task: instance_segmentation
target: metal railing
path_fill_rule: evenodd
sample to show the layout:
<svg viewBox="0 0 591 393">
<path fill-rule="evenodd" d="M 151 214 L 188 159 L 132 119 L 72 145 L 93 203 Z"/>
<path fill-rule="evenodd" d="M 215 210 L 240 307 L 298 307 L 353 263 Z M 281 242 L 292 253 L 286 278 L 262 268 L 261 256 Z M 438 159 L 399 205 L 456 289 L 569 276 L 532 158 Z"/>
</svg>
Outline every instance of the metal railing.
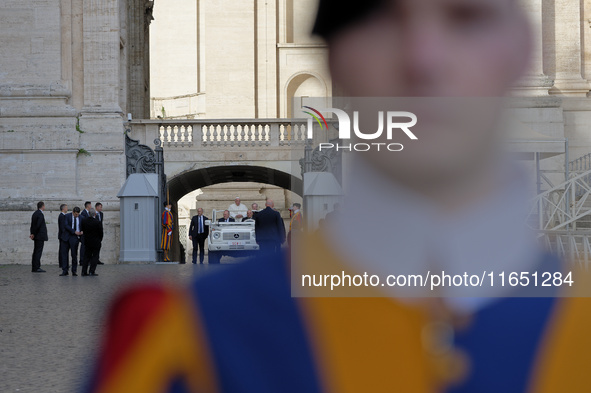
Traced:
<svg viewBox="0 0 591 393">
<path fill-rule="evenodd" d="M 267 146 L 280 146 L 303 145 L 306 139 L 307 125 L 306 120 L 278 119 L 246 119 L 224 120 L 195 119 L 185 120 L 159 120 L 139 120 L 130 122 L 134 135 L 144 133 L 144 140 L 150 140 L 159 139 L 165 146 L 182 148 L 187 147 L 213 146 L 230 147 Z"/>
<path fill-rule="evenodd" d="M 540 231 L 540 239 L 546 250 L 559 256 L 571 262 L 577 263 L 588 269 L 591 258 L 591 231 Z"/>
<path fill-rule="evenodd" d="M 588 153 L 574 160 L 569 162 L 569 166 L 568 166 L 571 176 L 576 176 L 581 173 L 591 171 L 591 153 Z M 576 198 L 580 198 L 585 192 L 584 188 L 577 187 L 574 192 Z M 591 183 L 591 176 L 590 174 L 586 180 L 587 183 Z"/>
<path fill-rule="evenodd" d="M 569 162 L 569 168 L 571 172 L 584 172 L 590 170 L 591 170 L 591 153 L 587 154 Z"/>
<path fill-rule="evenodd" d="M 586 216 L 591 214 L 591 203 L 586 203 L 591 193 L 591 170 L 579 174 L 572 177 L 566 181 L 540 194 L 533 199 L 531 208 L 527 218 L 527 223 L 532 229 L 545 230 L 576 229 L 576 221 Z M 531 221 L 534 217 L 536 220 L 536 225 Z M 581 190 L 579 195 L 574 191 Z"/>
</svg>

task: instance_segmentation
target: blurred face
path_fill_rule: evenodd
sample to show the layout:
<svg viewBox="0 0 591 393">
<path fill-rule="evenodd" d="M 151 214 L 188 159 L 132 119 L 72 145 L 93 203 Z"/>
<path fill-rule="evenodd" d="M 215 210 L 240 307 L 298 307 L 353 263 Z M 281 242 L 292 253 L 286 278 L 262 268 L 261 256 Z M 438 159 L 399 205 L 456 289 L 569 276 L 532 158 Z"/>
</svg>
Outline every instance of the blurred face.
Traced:
<svg viewBox="0 0 591 393">
<path fill-rule="evenodd" d="M 247 213 L 247 217 L 250 218 L 254 215 L 253 214 L 252 210 L 248 210 Z"/>
<path fill-rule="evenodd" d="M 228 219 L 229 217 L 229 211 L 225 210 L 227 211 L 224 211 L 223 216 L 224 219 Z"/>
<path fill-rule="evenodd" d="M 96 212 L 101 212 L 103 207 L 102 205 L 97 205 L 95 208 Z"/>
<path fill-rule="evenodd" d="M 62 212 L 66 213 L 68 209 L 68 207 L 66 204 L 62 210 Z"/>
<path fill-rule="evenodd" d="M 203 213 L 203 209 L 202 208 L 199 208 L 197 209 L 197 213 L 200 217 Z"/>
<path fill-rule="evenodd" d="M 236 200 L 235 198 L 235 203 L 236 205 L 240 205 L 240 203 L 241 203 L 239 198 L 237 198 Z"/>
<path fill-rule="evenodd" d="M 500 114 L 500 105 L 484 103 L 485 97 L 502 97 L 527 68 L 530 50 L 530 36 L 528 23 L 516 0 L 391 0 L 388 5 L 357 24 L 351 25 L 330 38 L 330 66 L 333 79 L 348 97 L 431 97 L 428 104 L 417 104 L 417 123 L 413 130 L 419 140 L 399 139 L 404 145 L 403 151 L 393 153 L 388 151 L 368 154 L 362 156 L 400 182 L 417 187 L 454 184 L 476 174 L 496 159 L 494 146 L 498 137 L 494 130 Z M 472 103 L 470 107 L 465 107 L 464 102 Z M 484 97 L 481 101 L 470 97 Z"/>
<path fill-rule="evenodd" d="M 78 212 L 73 212 L 73 217 L 75 217 L 75 218 L 79 216 L 80 213 Z"/>
<path fill-rule="evenodd" d="M 252 207 L 252 210 L 258 210 L 258 204 L 254 203 L 253 203 L 251 207 Z"/>
<path fill-rule="evenodd" d="M 520 76 L 527 64 L 530 42 L 528 26 L 516 0 L 391 0 L 384 9 L 376 11 L 373 15 L 335 35 L 330 42 L 330 63 L 332 76 L 347 95 L 357 96 L 436 97 L 455 96 L 502 96 L 510 85 Z"/>
</svg>

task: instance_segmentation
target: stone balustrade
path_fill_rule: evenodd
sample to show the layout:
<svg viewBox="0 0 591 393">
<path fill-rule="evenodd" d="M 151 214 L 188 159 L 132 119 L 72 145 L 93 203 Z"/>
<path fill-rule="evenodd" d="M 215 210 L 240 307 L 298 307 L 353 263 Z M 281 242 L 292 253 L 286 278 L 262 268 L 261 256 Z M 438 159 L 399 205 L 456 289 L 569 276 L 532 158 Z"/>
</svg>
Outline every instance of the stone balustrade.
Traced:
<svg viewBox="0 0 591 393">
<path fill-rule="evenodd" d="M 136 120 L 128 123 L 132 131 L 132 137 L 143 143 L 152 143 L 155 139 L 159 139 L 164 147 L 189 148 L 210 147 L 208 146 L 227 147 L 272 146 L 276 147 L 285 146 L 303 145 L 306 137 L 306 120 L 294 121 L 290 119 L 234 119 L 230 120 L 208 119 L 173 120 L 157 120 Z"/>
</svg>

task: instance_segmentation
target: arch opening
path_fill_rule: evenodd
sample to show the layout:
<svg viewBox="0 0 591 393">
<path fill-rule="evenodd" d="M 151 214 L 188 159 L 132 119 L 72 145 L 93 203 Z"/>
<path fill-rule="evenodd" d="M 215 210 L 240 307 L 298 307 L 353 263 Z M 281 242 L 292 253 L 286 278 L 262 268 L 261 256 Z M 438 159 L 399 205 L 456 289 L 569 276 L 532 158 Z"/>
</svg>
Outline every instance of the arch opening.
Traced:
<svg viewBox="0 0 591 393">
<path fill-rule="evenodd" d="M 286 172 L 271 168 L 258 166 L 242 165 L 228 165 L 203 168 L 182 172 L 168 180 L 168 188 L 171 201 L 175 202 L 190 192 L 208 186 L 222 183 L 241 182 L 250 182 L 263 183 L 280 187 L 291 191 L 302 197 L 303 193 L 303 183 L 301 179 Z"/>
<path fill-rule="evenodd" d="M 242 165 L 227 165 L 210 167 L 186 171 L 172 177 L 168 181 L 169 198 L 173 206 L 173 214 L 175 223 L 174 230 L 173 243 L 171 247 L 171 256 L 175 261 L 179 261 L 183 260 L 181 249 L 181 244 L 180 237 L 186 235 L 180 232 L 179 219 L 179 200 L 184 196 L 196 190 L 210 186 L 226 183 L 260 183 L 279 187 L 283 189 L 288 190 L 301 197 L 303 196 L 303 183 L 301 179 L 286 172 L 271 168 L 258 166 Z M 182 249 L 187 250 L 187 246 Z M 232 202 L 228 200 L 228 204 Z"/>
</svg>

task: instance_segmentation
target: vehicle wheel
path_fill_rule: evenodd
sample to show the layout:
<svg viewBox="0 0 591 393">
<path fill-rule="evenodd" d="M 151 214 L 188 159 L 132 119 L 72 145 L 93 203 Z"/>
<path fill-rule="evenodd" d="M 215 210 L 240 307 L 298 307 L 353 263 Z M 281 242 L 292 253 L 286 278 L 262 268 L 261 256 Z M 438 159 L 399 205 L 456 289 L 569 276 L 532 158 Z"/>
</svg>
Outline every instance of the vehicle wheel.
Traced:
<svg viewBox="0 0 591 393">
<path fill-rule="evenodd" d="M 211 264 L 219 264 L 220 262 L 221 257 L 221 253 L 217 251 L 211 251 L 211 249 L 208 253 L 208 263 Z"/>
</svg>

